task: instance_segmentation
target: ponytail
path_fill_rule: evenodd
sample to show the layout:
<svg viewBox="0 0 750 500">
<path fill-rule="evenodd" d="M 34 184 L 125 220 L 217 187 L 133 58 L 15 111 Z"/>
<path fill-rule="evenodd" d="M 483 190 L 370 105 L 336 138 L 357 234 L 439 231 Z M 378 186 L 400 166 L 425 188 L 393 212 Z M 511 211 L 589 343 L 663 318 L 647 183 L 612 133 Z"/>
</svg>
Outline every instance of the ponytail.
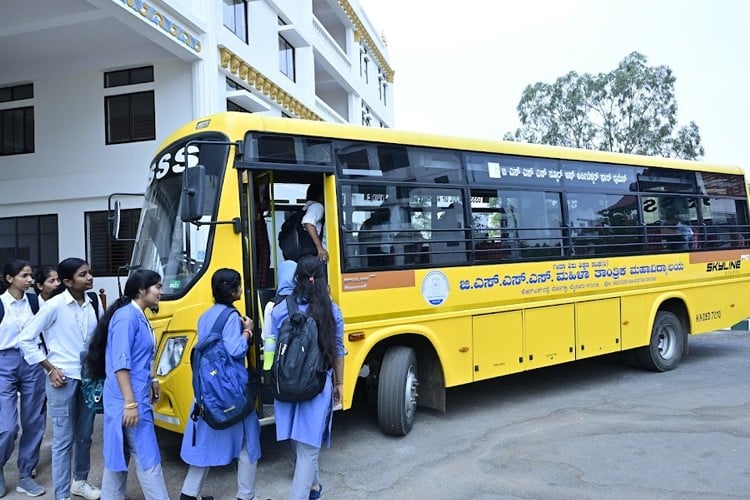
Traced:
<svg viewBox="0 0 750 500">
<path fill-rule="evenodd" d="M 127 305 L 136 298 L 141 290 L 145 290 L 160 282 L 161 278 L 159 274 L 150 270 L 137 270 L 127 280 L 123 295 L 112 304 L 98 322 L 93 336 L 89 345 L 85 361 L 93 378 L 104 378 L 106 373 L 105 363 L 109 326 L 116 311 Z"/>
</svg>

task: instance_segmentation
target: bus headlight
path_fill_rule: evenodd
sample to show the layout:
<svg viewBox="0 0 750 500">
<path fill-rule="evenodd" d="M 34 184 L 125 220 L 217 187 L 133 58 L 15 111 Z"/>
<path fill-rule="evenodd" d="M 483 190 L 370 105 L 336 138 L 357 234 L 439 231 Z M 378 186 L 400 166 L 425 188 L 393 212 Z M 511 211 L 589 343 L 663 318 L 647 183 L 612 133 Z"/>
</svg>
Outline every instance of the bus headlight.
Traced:
<svg viewBox="0 0 750 500">
<path fill-rule="evenodd" d="M 179 365 L 187 343 L 188 339 L 187 337 L 180 336 L 178 337 L 172 337 L 168 338 L 158 361 L 156 374 L 160 376 L 165 376 Z"/>
</svg>

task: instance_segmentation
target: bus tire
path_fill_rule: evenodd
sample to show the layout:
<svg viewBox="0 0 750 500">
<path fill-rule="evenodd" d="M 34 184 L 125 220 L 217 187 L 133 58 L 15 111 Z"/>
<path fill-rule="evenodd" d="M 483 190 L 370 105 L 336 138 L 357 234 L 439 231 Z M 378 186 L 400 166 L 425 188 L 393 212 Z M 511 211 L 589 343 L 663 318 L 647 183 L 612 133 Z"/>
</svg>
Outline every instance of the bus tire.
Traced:
<svg viewBox="0 0 750 500">
<path fill-rule="evenodd" d="M 672 370 L 678 366 L 683 355 L 686 339 L 686 335 L 682 324 L 677 316 L 669 311 L 659 311 L 656 316 L 650 339 L 649 345 L 637 349 L 636 354 L 638 360 L 643 367 L 650 370 L 660 372 Z"/>
<path fill-rule="evenodd" d="M 392 346 L 385 353 L 379 373 L 377 405 L 379 424 L 383 432 L 390 435 L 405 436 L 412 428 L 415 418 L 417 403 L 417 361 L 415 352 L 412 348 L 404 346 Z"/>
</svg>

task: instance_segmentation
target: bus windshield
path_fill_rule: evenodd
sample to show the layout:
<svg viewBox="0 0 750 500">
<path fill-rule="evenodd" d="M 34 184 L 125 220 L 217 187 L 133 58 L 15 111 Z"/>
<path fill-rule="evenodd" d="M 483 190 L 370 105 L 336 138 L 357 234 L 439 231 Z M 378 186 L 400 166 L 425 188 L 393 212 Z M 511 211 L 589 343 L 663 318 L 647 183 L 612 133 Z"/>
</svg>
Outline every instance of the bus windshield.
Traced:
<svg viewBox="0 0 750 500">
<path fill-rule="evenodd" d="M 164 286 L 163 294 L 167 296 L 180 296 L 189 288 L 203 269 L 207 259 L 207 250 L 212 233 L 212 227 L 183 223 L 180 217 L 180 195 L 182 187 L 182 172 L 186 169 L 202 164 L 206 173 L 204 215 L 202 220 L 207 222 L 213 219 L 228 152 L 225 137 L 214 132 L 190 137 L 169 146 L 155 156 L 149 170 L 149 179 L 141 218 L 134 247 L 130 270 L 149 269 L 156 271 L 162 276 Z M 221 144 L 211 144 L 206 141 L 221 141 Z"/>
</svg>

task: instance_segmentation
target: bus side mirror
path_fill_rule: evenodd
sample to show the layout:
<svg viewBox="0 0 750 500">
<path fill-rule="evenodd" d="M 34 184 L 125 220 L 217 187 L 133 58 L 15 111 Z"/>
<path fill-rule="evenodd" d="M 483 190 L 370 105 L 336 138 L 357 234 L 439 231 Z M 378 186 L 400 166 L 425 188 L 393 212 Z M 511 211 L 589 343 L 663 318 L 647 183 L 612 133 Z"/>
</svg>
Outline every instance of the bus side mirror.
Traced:
<svg viewBox="0 0 750 500">
<path fill-rule="evenodd" d="M 180 207 L 180 214 L 182 222 L 194 222 L 199 220 L 203 217 L 205 175 L 205 166 L 199 165 L 185 169 L 183 173 Z"/>
<path fill-rule="evenodd" d="M 121 221 L 121 202 L 115 199 L 113 211 L 109 218 L 110 226 L 110 235 L 111 239 L 116 241 L 119 240 L 119 233 Z"/>
</svg>

